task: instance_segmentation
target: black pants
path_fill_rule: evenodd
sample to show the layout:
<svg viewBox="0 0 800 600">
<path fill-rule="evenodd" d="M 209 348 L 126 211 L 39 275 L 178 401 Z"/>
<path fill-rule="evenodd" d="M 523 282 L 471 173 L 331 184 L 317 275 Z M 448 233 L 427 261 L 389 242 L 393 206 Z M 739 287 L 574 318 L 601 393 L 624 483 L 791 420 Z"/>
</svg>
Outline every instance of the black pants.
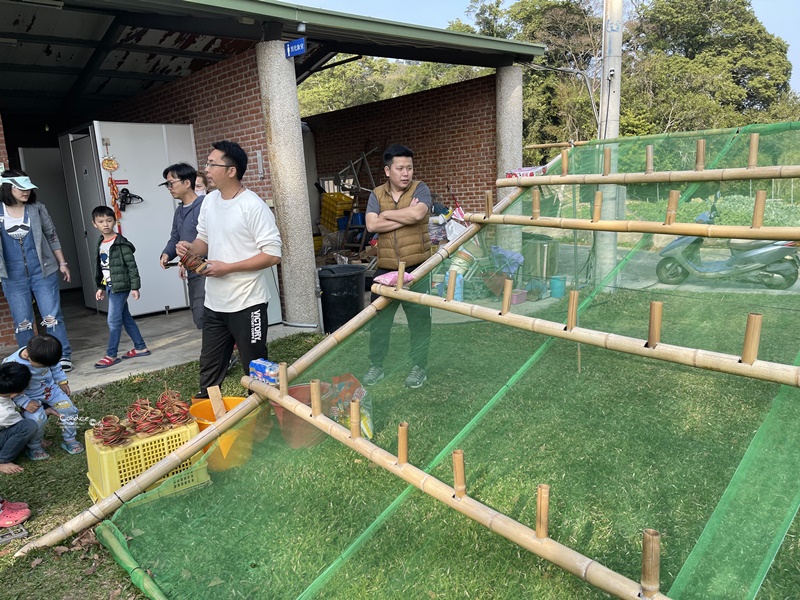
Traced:
<svg viewBox="0 0 800 600">
<path fill-rule="evenodd" d="M 410 337 L 410 353 L 411 365 L 427 368 L 431 331 L 431 309 L 427 306 L 409 302 L 403 302 L 395 300 L 385 307 L 372 321 L 370 325 L 370 361 L 372 365 L 382 367 L 389 350 L 390 335 L 395 313 L 401 305 L 408 321 Z M 418 283 L 414 291 L 425 293 L 430 291 L 430 276 L 426 276 L 421 287 Z M 385 269 L 378 269 L 375 273 L 375 278 L 389 271 Z M 379 296 L 372 294 L 371 301 L 376 300 Z"/>
<path fill-rule="evenodd" d="M 200 361 L 200 396 L 206 396 L 208 387 L 221 385 L 227 373 L 228 364 L 233 351 L 234 345 L 238 346 L 242 367 L 245 375 L 249 375 L 249 366 L 252 359 L 267 358 L 268 303 L 264 303 L 233 313 L 225 313 L 213 311 L 206 307 L 204 315 Z"/>
</svg>

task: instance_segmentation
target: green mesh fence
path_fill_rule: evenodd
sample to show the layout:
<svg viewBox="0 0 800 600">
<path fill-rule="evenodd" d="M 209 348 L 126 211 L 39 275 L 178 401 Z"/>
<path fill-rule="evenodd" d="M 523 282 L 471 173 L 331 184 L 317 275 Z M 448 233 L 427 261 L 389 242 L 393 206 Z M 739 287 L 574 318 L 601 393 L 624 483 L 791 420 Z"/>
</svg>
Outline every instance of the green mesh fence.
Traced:
<svg viewBox="0 0 800 600">
<path fill-rule="evenodd" d="M 532 528 L 535 524 L 537 484 L 551 485 L 550 537 L 635 581 L 641 576 L 641 530 L 652 527 L 662 533 L 661 588 L 676 598 L 753 597 L 763 579 L 789 597 L 800 595 L 800 586 L 791 575 L 800 567 L 798 552 L 777 555 L 784 569 L 766 573 L 798 508 L 797 390 L 770 383 L 613 352 L 433 308 L 426 385 L 412 391 L 403 384 L 411 369 L 409 332 L 403 308 L 394 315 L 383 381 L 367 388 L 376 445 L 396 454 L 398 423 L 409 422 L 409 462 L 452 485 L 452 449 L 465 452 L 468 495 Z M 235 442 L 246 446 L 241 465 L 228 469 L 218 450 L 195 468 L 210 468 L 210 484 L 172 494 L 158 490 L 127 504 L 99 529 L 100 537 L 151 598 L 605 598 L 606 594 L 470 521 L 330 438 L 314 440 L 313 431 L 261 416 L 258 427 L 241 426 Z M 797 358 L 800 332 L 796 286 L 771 290 L 761 281 L 688 277 L 679 284 L 665 284 L 656 277 L 661 251 L 675 236 L 617 235 L 613 272 L 594 273 L 600 249 L 591 232 L 489 225 L 452 260 L 440 265 L 413 292 L 439 294 L 452 263 L 464 272 L 463 301 L 500 310 L 499 292 L 506 275 L 514 279 L 513 313 L 565 324 L 569 291 L 580 292 L 579 327 L 646 340 L 651 301 L 665 303 L 661 342 L 739 356 L 748 312 L 764 315 L 759 360 L 790 364 Z M 800 164 L 800 123 L 612 141 L 618 171 L 643 171 L 646 145 L 653 143 L 656 169 L 693 170 L 697 138 L 706 139 L 706 168 L 746 166 L 750 132 L 760 133 L 759 164 Z M 716 199 L 721 224 L 749 225 L 756 189 L 769 191 L 764 225 L 800 225 L 793 180 L 630 186 L 620 189 L 621 211 L 629 219 L 663 221 L 670 188 L 682 191 L 677 221 L 690 222 Z M 331 384 L 347 373 L 362 379 L 369 366 L 369 340 L 375 321 L 389 317 L 384 311 L 291 382 L 293 395 L 300 400 L 312 378 Z M 594 188 L 561 185 L 543 190 L 543 215 L 590 217 Z M 576 147 L 570 154 L 570 172 L 600 172 L 602 145 Z M 728 260 L 727 240 L 705 240 L 702 260 Z M 531 195 L 526 191 L 508 211 L 530 215 Z"/>
</svg>

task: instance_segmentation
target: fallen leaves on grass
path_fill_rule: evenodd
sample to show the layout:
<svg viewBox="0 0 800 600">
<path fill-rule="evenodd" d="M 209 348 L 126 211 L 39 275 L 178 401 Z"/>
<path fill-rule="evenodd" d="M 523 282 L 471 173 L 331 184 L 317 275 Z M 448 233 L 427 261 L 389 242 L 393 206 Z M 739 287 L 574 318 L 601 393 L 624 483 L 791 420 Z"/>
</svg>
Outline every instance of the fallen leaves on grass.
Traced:
<svg viewBox="0 0 800 600">
<path fill-rule="evenodd" d="M 38 558 L 34 560 L 33 560 L 30 565 L 30 568 L 33 569 L 35 568 L 42 563 L 44 559 L 42 558 Z"/>
<path fill-rule="evenodd" d="M 56 554 L 56 555 L 60 557 L 63 554 L 70 551 L 69 547 L 63 546 L 57 546 L 53 548 L 53 550 Z"/>
</svg>

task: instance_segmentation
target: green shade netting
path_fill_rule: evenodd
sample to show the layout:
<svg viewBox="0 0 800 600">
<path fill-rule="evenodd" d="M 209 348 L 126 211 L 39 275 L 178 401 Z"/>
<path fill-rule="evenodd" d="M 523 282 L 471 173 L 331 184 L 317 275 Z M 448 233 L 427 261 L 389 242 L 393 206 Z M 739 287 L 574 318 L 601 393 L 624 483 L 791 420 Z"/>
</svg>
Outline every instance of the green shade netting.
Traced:
<svg viewBox="0 0 800 600">
<path fill-rule="evenodd" d="M 409 422 L 409 462 L 452 485 L 452 449 L 464 450 L 468 495 L 532 528 L 535 524 L 537 484 L 551 485 L 550 537 L 635 581 L 640 577 L 642 529 L 651 527 L 662 533 L 662 591 L 675 587 L 677 598 L 754 595 L 797 509 L 797 455 L 792 446 L 797 392 L 774 384 L 617 353 L 433 308 L 427 384 L 413 391 L 402 384 L 410 369 L 408 330 L 402 308 L 394 318 L 385 379 L 368 389 L 377 446 L 396 454 L 398 423 Z M 257 429 L 239 431 L 252 441 L 251 455 L 240 467 L 210 471 L 210 484 L 176 493 L 158 490 L 127 504 L 102 526 L 101 536 L 151 597 L 184 598 L 603 598 L 607 595 L 472 522 L 330 438 L 312 447 L 293 448 L 288 432 L 263 411 Z M 759 360 L 791 364 L 797 355 L 800 324 L 796 289 L 772 290 L 754 282 L 689 278 L 677 287 L 657 282 L 658 251 L 670 240 L 632 234 L 615 236 L 616 270 L 607 277 L 593 277 L 597 251 L 592 233 L 487 225 L 468 247 L 464 301 L 500 310 L 496 281 L 509 273 L 525 302 L 512 305 L 512 313 L 565 324 L 569 290 L 580 292 L 579 327 L 645 340 L 652 300 L 665 303 L 661 342 L 739 356 L 748 312 L 764 315 Z M 724 224 L 749 224 L 755 189 L 770 190 L 765 225 L 800 225 L 800 212 L 793 203 L 794 181 L 619 187 L 628 219 L 662 221 L 670 188 L 682 191 L 677 221 L 690 222 L 716 199 Z M 706 139 L 708 169 L 746 165 L 750 128 L 613 141 L 619 170 L 643 171 L 646 144 L 655 145 L 656 169 L 693 169 L 697 138 Z M 369 323 L 348 337 L 293 381 L 292 386 L 351 374 L 361 379 L 369 366 Z M 760 134 L 760 164 L 798 164 L 798 124 L 752 128 Z M 545 216 L 588 217 L 595 189 L 561 185 L 543 190 L 542 211 Z M 570 171 L 598 172 L 602 164 L 602 145 L 573 148 Z M 437 294 L 449 264 L 441 264 L 414 292 Z M 493 253 L 492 246 L 523 256 L 522 266 L 513 271 Z M 521 195 L 508 212 L 531 214 L 530 191 Z M 703 251 L 725 258 L 727 240 L 708 240 Z M 554 276 L 565 277 L 567 295 L 561 297 Z M 778 557 L 791 569 L 797 557 Z M 760 490 L 755 500 L 745 490 Z"/>
</svg>

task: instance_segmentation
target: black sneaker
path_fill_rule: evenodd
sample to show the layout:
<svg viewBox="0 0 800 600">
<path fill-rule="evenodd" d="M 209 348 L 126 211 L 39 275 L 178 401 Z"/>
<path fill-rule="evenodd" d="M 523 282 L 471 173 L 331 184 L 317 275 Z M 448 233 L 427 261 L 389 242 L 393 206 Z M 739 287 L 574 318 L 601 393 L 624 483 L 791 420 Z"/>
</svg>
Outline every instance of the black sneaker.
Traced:
<svg viewBox="0 0 800 600">
<path fill-rule="evenodd" d="M 420 387 L 424 384 L 427 379 L 426 372 L 424 368 L 418 366 L 414 366 L 410 374 L 405 379 L 404 383 L 408 388 L 416 389 Z"/>
</svg>

